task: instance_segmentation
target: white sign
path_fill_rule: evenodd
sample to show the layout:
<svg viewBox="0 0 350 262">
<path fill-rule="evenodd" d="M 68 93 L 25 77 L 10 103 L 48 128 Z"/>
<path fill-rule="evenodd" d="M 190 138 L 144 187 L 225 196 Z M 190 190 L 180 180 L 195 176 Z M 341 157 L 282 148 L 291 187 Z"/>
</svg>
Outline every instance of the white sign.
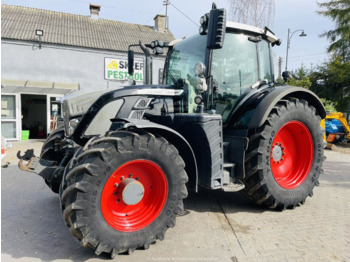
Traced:
<svg viewBox="0 0 350 262">
<path fill-rule="evenodd" d="M 110 80 L 127 80 L 129 79 L 128 68 L 128 61 L 123 59 L 105 58 L 105 79 Z M 141 83 L 144 79 L 144 63 L 140 61 L 134 61 L 134 74 L 132 78 L 136 81 L 141 81 Z"/>
</svg>

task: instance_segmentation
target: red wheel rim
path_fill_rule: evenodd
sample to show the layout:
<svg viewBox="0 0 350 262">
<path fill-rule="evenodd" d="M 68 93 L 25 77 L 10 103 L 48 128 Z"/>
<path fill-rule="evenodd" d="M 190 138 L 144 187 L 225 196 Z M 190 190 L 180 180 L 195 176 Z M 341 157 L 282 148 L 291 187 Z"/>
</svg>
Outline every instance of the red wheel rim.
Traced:
<svg viewBox="0 0 350 262">
<path fill-rule="evenodd" d="M 313 141 L 309 129 L 302 123 L 298 121 L 291 121 L 282 126 L 277 133 L 273 141 L 270 154 L 270 162 L 272 173 L 277 183 L 282 187 L 286 189 L 292 189 L 296 188 L 304 182 L 308 175 L 313 162 Z"/>
<path fill-rule="evenodd" d="M 110 226 L 117 230 L 125 232 L 131 232 L 139 230 L 148 226 L 158 217 L 164 206 L 167 198 L 168 190 L 168 185 L 166 177 L 161 168 L 153 162 L 145 160 L 134 160 L 136 161 L 131 161 L 121 166 L 112 173 L 106 183 L 103 189 L 101 199 L 101 210 L 104 218 Z M 126 204 L 123 198 L 123 191 L 125 194 L 125 186 L 123 183 L 128 180 L 134 184 L 141 185 L 144 189 L 142 200 L 135 204 Z"/>
</svg>

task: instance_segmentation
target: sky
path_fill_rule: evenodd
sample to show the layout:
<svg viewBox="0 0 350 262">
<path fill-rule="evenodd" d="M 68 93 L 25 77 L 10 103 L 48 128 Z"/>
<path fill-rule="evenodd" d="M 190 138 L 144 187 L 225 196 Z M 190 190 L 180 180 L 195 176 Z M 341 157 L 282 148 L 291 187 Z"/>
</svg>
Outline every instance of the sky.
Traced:
<svg viewBox="0 0 350 262">
<path fill-rule="evenodd" d="M 300 29 L 305 30 L 307 37 L 299 37 L 300 32 L 296 32 L 291 39 L 288 62 L 288 70 L 294 70 L 303 65 L 308 69 L 312 69 L 328 60 L 329 56 L 325 50 L 329 44 L 327 39 L 318 37 L 320 34 L 334 28 L 334 24 L 331 20 L 316 13 L 319 9 L 316 0 L 275 0 L 275 12 L 274 23 L 270 28 L 283 43 L 278 47 L 274 46 L 274 60 L 275 72 L 277 72 L 278 61 L 278 57 L 282 57 L 282 72 L 285 68 L 288 28 L 293 32 Z M 131 0 L 127 1 L 97 0 L 2 0 L 2 4 L 6 4 L 32 7 L 62 12 L 83 15 L 90 15 L 89 3 L 101 5 L 100 18 L 115 20 L 126 22 L 147 25 L 154 25 L 153 17 L 157 14 L 165 14 L 165 7 L 162 0 Z M 168 7 L 169 27 L 175 38 L 187 37 L 198 33 L 198 26 L 200 17 L 211 9 L 212 0 L 169 0 L 171 4 Z M 229 9 L 229 0 L 214 0 L 218 8 L 224 8 Z"/>
</svg>

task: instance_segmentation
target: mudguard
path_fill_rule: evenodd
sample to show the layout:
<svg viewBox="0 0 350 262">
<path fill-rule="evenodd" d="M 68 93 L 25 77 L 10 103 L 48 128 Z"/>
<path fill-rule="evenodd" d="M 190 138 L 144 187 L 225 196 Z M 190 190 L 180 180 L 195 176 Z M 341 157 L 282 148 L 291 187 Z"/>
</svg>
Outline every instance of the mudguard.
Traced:
<svg viewBox="0 0 350 262">
<path fill-rule="evenodd" d="M 188 174 L 190 182 L 194 182 L 195 190 L 197 193 L 198 189 L 198 171 L 197 164 L 194 152 L 192 148 L 186 139 L 179 133 L 169 127 L 152 122 L 146 120 L 123 118 L 115 119 L 114 118 L 113 122 L 125 122 L 124 126 L 128 128 L 128 127 L 133 126 L 139 129 L 142 129 L 150 132 L 154 134 L 158 134 L 167 139 L 170 143 L 176 147 L 180 154 L 186 165 L 186 170 Z"/>
<path fill-rule="evenodd" d="M 318 97 L 311 91 L 304 88 L 291 86 L 278 86 L 272 91 L 268 93 L 258 105 L 248 123 L 248 129 L 257 128 L 261 126 L 265 121 L 273 108 L 280 100 L 286 97 L 290 97 L 294 98 L 303 99 L 307 101 L 310 105 L 314 106 L 318 114 L 322 119 L 326 117 L 326 112 L 324 107 L 322 103 Z"/>
</svg>

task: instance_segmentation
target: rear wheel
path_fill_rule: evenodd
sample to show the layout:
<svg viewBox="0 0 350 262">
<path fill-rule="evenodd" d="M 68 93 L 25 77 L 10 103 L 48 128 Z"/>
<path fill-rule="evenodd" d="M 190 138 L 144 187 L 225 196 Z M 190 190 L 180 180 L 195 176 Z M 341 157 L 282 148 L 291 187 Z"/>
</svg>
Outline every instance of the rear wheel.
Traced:
<svg viewBox="0 0 350 262">
<path fill-rule="evenodd" d="M 312 196 L 314 186 L 319 184 L 318 180 L 319 176 L 322 171 L 323 153 L 323 149 L 322 132 L 320 126 L 320 117 L 316 115 L 315 109 L 304 100 L 284 100 L 279 103 L 270 114 L 264 125 L 254 132 L 251 132 L 248 150 L 247 150 L 245 163 L 246 173 L 244 194 L 257 203 L 267 207 L 280 209 L 293 208 L 301 203 L 303 204 L 308 196 Z"/>
<path fill-rule="evenodd" d="M 188 179 L 184 169 L 185 165 L 177 150 L 162 137 L 156 137 L 150 133 L 142 132 L 115 131 L 93 139 L 72 159 L 72 169 L 65 173 L 63 180 L 67 183 L 62 189 L 61 202 L 64 220 L 74 236 L 80 241 L 82 245 L 94 248 L 97 255 L 103 252 L 110 253 L 112 257 L 126 251 L 131 252 L 135 249 L 141 247 L 148 248 L 151 243 L 158 239 L 163 239 L 165 231 L 170 227 L 175 226 L 175 214 L 183 212 L 183 200 L 187 195 L 186 183 Z"/>
</svg>

